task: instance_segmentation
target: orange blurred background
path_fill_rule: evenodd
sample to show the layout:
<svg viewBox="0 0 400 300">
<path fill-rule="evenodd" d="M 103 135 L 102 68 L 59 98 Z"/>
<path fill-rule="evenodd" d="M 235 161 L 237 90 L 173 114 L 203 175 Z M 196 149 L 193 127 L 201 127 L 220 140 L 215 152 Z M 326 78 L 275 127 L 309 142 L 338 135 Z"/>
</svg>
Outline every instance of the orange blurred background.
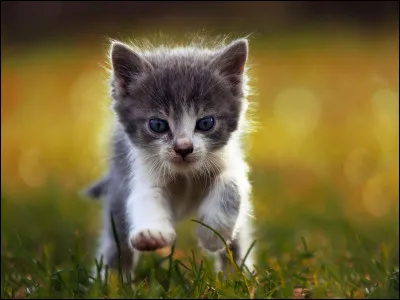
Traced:
<svg viewBox="0 0 400 300">
<path fill-rule="evenodd" d="M 106 167 L 110 120 L 112 116 L 107 84 L 108 74 L 102 67 L 108 64 L 107 52 L 110 38 L 126 40 L 137 37 L 146 37 L 161 33 L 173 36 L 180 41 L 192 32 L 213 36 L 231 33 L 233 37 L 252 33 L 250 40 L 250 62 L 254 95 L 249 99 L 255 105 L 254 114 L 258 129 L 248 138 L 249 154 L 258 216 L 286 216 L 292 202 L 300 201 L 316 213 L 328 214 L 321 188 L 329 183 L 343 198 L 342 209 L 352 219 L 384 218 L 398 209 L 399 97 L 399 42 L 397 2 L 294 2 L 117 2 L 16 2 L 2 2 L 1 115 L 1 150 L 2 194 L 17 199 L 34 191 L 45 190 L 51 182 L 63 189 L 75 193 L 102 174 Z M 270 177 L 277 173 L 279 185 Z M 277 204 L 271 197 L 280 199 Z"/>
</svg>

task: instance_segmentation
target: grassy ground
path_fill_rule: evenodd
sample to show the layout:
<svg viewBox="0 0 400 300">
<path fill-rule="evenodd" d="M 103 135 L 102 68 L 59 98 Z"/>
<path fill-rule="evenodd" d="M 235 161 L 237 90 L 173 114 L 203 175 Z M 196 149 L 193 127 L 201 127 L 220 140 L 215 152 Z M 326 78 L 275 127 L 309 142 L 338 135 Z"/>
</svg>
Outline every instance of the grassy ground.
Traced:
<svg viewBox="0 0 400 300">
<path fill-rule="evenodd" d="M 107 283 L 90 282 L 89 271 L 94 262 L 93 255 L 100 226 L 100 202 L 82 200 L 76 192 L 100 175 L 105 165 L 104 148 L 98 146 L 109 115 L 106 76 L 99 64 L 103 62 L 106 51 L 104 45 L 79 45 L 63 43 L 17 54 L 11 49 L 2 58 L 2 138 L 1 169 L 2 173 L 1 212 L 1 298 L 135 298 L 289 298 L 293 297 L 334 298 L 399 298 L 398 137 L 398 34 L 382 38 L 357 35 L 347 37 L 342 34 L 313 37 L 301 36 L 296 33 L 293 37 L 256 39 L 251 44 L 251 61 L 256 79 L 253 84 L 257 93 L 253 98 L 258 104 L 255 113 L 260 128 L 249 139 L 249 161 L 251 165 L 257 234 L 256 238 L 257 278 L 247 278 L 238 273 L 225 280 L 213 273 L 212 262 L 198 248 L 194 233 L 195 223 L 189 220 L 179 225 L 175 248 L 144 255 L 138 266 L 135 285 L 123 284 L 115 273 Z"/>
<path fill-rule="evenodd" d="M 68 193 L 62 193 L 55 187 L 51 187 L 43 194 L 34 195 L 41 200 L 33 202 L 30 198 L 17 200 L 10 197 L 2 197 L 2 243 L 1 288 L 2 298 L 42 298 L 53 297 L 76 298 L 133 298 L 287 298 L 299 293 L 303 287 L 314 298 L 399 298 L 398 243 L 396 221 L 396 213 L 386 220 L 370 224 L 351 224 L 337 206 L 342 200 L 329 186 L 318 194 L 328 199 L 328 215 L 318 215 L 299 205 L 286 206 L 287 213 L 291 215 L 282 221 L 278 218 L 259 218 L 256 244 L 258 265 L 258 278 L 248 278 L 237 272 L 225 281 L 213 273 L 211 260 L 195 247 L 196 243 L 192 234 L 194 224 L 186 222 L 179 227 L 176 248 L 171 255 L 169 249 L 162 252 L 144 255 L 137 268 L 137 276 L 134 286 L 122 283 L 117 274 L 113 274 L 107 283 L 90 283 L 89 270 L 93 261 L 93 252 L 98 222 L 99 204 L 87 202 Z M 255 189 L 261 189 L 264 182 L 272 180 L 264 175 L 254 177 Z M 277 203 L 282 199 L 274 198 Z"/>
</svg>

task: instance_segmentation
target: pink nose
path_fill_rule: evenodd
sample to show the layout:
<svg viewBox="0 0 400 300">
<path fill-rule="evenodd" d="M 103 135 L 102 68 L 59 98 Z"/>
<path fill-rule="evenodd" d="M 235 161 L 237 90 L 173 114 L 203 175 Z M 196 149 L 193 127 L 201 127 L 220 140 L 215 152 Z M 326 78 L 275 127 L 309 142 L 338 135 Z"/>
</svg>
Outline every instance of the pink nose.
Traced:
<svg viewBox="0 0 400 300">
<path fill-rule="evenodd" d="M 193 152 L 193 145 L 191 141 L 189 139 L 185 138 L 180 138 L 182 139 L 177 139 L 175 143 L 174 144 L 174 151 L 178 154 L 183 158 L 189 154 Z"/>
</svg>

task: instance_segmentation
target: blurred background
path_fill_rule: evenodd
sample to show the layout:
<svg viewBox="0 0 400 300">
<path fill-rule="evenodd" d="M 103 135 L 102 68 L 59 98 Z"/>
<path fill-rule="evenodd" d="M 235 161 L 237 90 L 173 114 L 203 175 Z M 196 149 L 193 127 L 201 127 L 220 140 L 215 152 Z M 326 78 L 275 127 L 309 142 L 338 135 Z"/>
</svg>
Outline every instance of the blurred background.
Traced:
<svg viewBox="0 0 400 300">
<path fill-rule="evenodd" d="M 248 158 L 252 169 L 253 195 L 256 211 L 260 260 L 273 264 L 285 259 L 284 253 L 290 253 L 303 237 L 313 248 L 321 250 L 321 259 L 344 257 L 356 235 L 362 237 L 368 254 L 386 253 L 388 263 L 398 265 L 399 131 L 399 57 L 398 2 L 394 1 L 246 2 L 137 1 L 133 2 L 3 1 L 1 5 L 1 158 L 2 251 L 17 261 L 30 260 L 49 247 L 54 264 L 62 264 L 67 249 L 74 248 L 76 238 L 81 237 L 90 258 L 100 226 L 100 203 L 82 198 L 78 193 L 86 185 L 97 179 L 105 171 L 111 118 L 106 72 L 103 67 L 108 65 L 109 38 L 124 40 L 162 36 L 175 41 L 188 41 L 193 35 L 214 36 L 229 34 L 233 38 L 250 34 L 250 59 L 253 93 L 249 100 L 255 105 L 254 116 L 258 123 L 257 130 L 248 137 Z M 178 242 L 180 249 L 196 248 L 196 241 L 185 227 Z"/>
</svg>

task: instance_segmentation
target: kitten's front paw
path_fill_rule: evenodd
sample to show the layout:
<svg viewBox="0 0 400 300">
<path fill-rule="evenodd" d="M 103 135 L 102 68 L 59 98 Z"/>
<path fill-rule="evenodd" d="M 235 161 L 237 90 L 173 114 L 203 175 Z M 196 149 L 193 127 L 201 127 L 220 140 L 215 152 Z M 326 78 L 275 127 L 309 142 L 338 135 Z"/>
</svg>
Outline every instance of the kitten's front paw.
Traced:
<svg viewBox="0 0 400 300">
<path fill-rule="evenodd" d="M 212 231 L 204 226 L 200 225 L 197 232 L 201 246 L 205 249 L 212 252 L 216 252 L 217 251 L 225 248 L 225 246 L 221 238 Z M 232 232 L 218 228 L 220 229 L 212 227 L 224 238 L 225 242 L 229 243 L 231 239 Z"/>
<path fill-rule="evenodd" d="M 139 229 L 134 231 L 130 238 L 131 246 L 135 249 L 139 251 L 153 251 L 170 245 L 175 241 L 176 235 L 175 231 L 172 226 L 168 224 L 163 226 L 150 228 Z"/>
</svg>

